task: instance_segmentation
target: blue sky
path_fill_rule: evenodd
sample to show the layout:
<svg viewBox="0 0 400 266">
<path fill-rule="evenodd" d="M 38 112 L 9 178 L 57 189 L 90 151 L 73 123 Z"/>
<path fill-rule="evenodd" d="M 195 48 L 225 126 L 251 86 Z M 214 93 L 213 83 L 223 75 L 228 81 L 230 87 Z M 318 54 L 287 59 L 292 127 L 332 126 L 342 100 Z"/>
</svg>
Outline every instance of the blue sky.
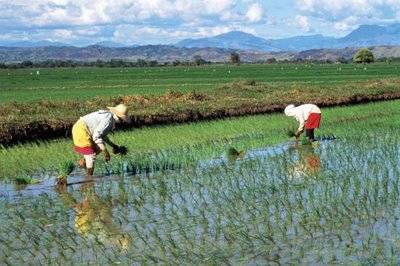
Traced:
<svg viewBox="0 0 400 266">
<path fill-rule="evenodd" d="M 85 45 L 105 41 L 117 42 L 129 45 L 134 44 L 146 44 L 173 43 L 186 38 L 198 38 L 212 36 L 234 30 L 239 30 L 247 32 L 266 38 L 281 38 L 302 35 L 322 34 L 329 36 L 343 36 L 362 24 L 377 24 L 382 25 L 400 22 L 400 0 L 263 0 L 109 0 L 94 1 L 84 0 L 17 0 L 11 1 L 0 0 L 0 41 L 16 41 L 27 40 L 32 41 L 47 40 L 79 45 Z"/>
</svg>

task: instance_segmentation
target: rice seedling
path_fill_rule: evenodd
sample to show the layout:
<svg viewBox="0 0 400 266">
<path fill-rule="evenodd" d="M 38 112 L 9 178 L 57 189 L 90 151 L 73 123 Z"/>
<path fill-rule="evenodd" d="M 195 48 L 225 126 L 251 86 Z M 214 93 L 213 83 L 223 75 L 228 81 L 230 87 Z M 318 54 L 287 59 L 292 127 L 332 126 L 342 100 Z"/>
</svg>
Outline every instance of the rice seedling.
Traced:
<svg viewBox="0 0 400 266">
<path fill-rule="evenodd" d="M 71 161 L 65 161 L 61 163 L 58 170 L 58 175 L 56 179 L 56 184 L 59 185 L 63 186 L 67 184 L 67 176 L 74 170 L 75 166 L 73 162 Z"/>
<path fill-rule="evenodd" d="M 21 174 L 23 175 L 19 175 L 15 177 L 16 184 L 21 185 L 26 185 L 37 184 L 39 181 L 36 179 L 27 174 Z"/>
<path fill-rule="evenodd" d="M 286 129 L 286 135 L 289 137 L 295 137 L 295 135 L 297 130 L 298 129 L 294 127 L 290 127 Z"/>
</svg>

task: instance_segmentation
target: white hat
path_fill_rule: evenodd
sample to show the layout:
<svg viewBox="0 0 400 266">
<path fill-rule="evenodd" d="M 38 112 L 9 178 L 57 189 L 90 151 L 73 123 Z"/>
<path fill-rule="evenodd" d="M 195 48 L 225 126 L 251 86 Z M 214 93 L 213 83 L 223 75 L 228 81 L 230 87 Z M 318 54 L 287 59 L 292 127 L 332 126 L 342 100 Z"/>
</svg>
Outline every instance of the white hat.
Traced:
<svg viewBox="0 0 400 266">
<path fill-rule="evenodd" d="M 291 115 L 291 111 L 294 107 L 295 109 L 295 105 L 291 104 L 287 106 L 286 107 L 284 110 L 284 112 L 286 116 L 290 116 Z"/>
<path fill-rule="evenodd" d="M 119 118 L 128 123 L 130 122 L 130 117 L 128 115 L 128 107 L 124 104 L 118 104 L 117 106 L 113 107 L 107 107 L 109 110 Z"/>
</svg>

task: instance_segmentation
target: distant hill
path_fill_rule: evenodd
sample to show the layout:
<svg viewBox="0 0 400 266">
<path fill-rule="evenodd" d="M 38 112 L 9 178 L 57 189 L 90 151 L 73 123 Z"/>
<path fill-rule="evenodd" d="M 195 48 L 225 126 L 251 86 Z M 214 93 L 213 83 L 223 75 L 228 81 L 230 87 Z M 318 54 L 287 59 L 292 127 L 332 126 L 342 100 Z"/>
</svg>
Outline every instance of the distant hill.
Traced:
<svg viewBox="0 0 400 266">
<path fill-rule="evenodd" d="M 329 48 L 335 47 L 337 43 L 336 39 L 332 37 L 326 37 L 320 34 L 318 35 L 304 36 L 300 36 L 289 38 L 284 39 L 270 40 L 271 45 L 277 49 L 281 51 L 300 51 L 312 49 Z"/>
<path fill-rule="evenodd" d="M 362 47 L 369 46 L 400 45 L 400 24 L 394 24 L 387 26 L 367 25 L 363 25 L 346 36 L 341 38 L 326 37 L 322 35 L 299 36 L 281 39 L 265 39 L 246 33 L 235 31 L 207 38 L 193 39 L 188 39 L 178 42 L 175 46 L 182 47 L 214 47 L 246 50 L 269 51 L 299 51 L 312 49 L 329 48 Z"/>
<path fill-rule="evenodd" d="M 338 39 L 340 43 L 342 43 L 349 47 L 369 46 L 388 45 L 400 45 L 400 24 L 394 24 L 387 26 L 367 25 L 363 25 L 346 36 L 342 38 Z"/>
<path fill-rule="evenodd" d="M 119 59 L 130 60 L 135 61 L 139 59 L 152 60 L 157 60 L 161 62 L 169 61 L 170 62 L 177 60 L 183 60 L 187 61 L 192 60 L 195 55 L 200 55 L 204 60 L 222 62 L 230 59 L 227 57 L 235 50 L 216 48 L 181 48 L 165 45 L 150 45 L 134 47 L 122 47 L 114 48 L 97 45 L 93 45 L 85 47 L 4 47 L 0 47 L 0 62 L 20 62 L 25 60 L 40 61 L 51 59 L 61 60 L 94 61 L 98 59 L 104 60 Z"/>
<path fill-rule="evenodd" d="M 179 42 L 174 46 L 181 47 L 193 48 L 195 47 L 200 48 L 213 47 L 234 49 L 247 50 L 270 51 L 275 51 L 279 50 L 271 45 L 271 42 L 259 37 L 257 37 L 251 34 L 239 31 L 233 31 L 231 32 L 225 33 L 214 37 L 198 39 L 187 39 Z"/>
<path fill-rule="evenodd" d="M 330 60 L 335 61 L 341 58 L 351 59 L 357 48 L 327 49 L 314 49 L 297 52 L 272 52 L 246 51 L 234 49 L 214 48 L 183 48 L 167 45 L 150 45 L 135 47 L 127 47 L 113 48 L 96 45 L 85 47 L 75 47 L 71 46 L 57 47 L 0 47 L 0 62 L 4 63 L 19 62 L 26 60 L 37 61 L 42 61 L 50 59 L 57 60 L 92 61 L 99 59 L 103 60 L 120 59 L 134 61 L 139 59 L 150 60 L 156 60 L 160 62 L 171 62 L 176 60 L 185 61 L 192 61 L 194 56 L 200 56 L 207 61 L 216 62 L 226 62 L 230 61 L 230 54 L 237 51 L 240 55 L 241 61 L 246 62 L 252 62 L 265 61 L 271 58 L 279 60 L 295 60 L 299 59 L 318 60 Z M 379 46 L 370 48 L 377 58 L 388 57 L 400 57 L 400 46 Z"/>
</svg>

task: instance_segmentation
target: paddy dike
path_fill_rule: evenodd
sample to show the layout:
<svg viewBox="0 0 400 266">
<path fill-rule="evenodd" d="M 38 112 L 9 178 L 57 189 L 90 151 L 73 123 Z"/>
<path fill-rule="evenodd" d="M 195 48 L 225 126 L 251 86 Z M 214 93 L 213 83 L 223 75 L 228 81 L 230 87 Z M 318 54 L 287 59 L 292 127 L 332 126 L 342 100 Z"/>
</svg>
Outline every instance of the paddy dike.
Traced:
<svg viewBox="0 0 400 266">
<path fill-rule="evenodd" d="M 81 116 L 107 106 L 124 103 L 130 107 L 132 121 L 131 125 L 122 125 L 117 129 L 126 130 L 139 127 L 193 122 L 259 114 L 265 114 L 281 112 L 287 104 L 313 103 L 323 107 L 330 107 L 400 99 L 400 80 L 380 80 L 364 82 L 357 82 L 331 86 L 325 85 L 312 85 L 270 86 L 249 80 L 230 83 L 212 91 L 183 93 L 171 91 L 159 96 L 123 96 L 111 98 L 98 98 L 88 101 L 44 101 L 29 103 L 8 103 L 0 106 L 0 145 L 11 146 L 20 143 L 61 138 L 70 136 L 73 123 Z"/>
</svg>

